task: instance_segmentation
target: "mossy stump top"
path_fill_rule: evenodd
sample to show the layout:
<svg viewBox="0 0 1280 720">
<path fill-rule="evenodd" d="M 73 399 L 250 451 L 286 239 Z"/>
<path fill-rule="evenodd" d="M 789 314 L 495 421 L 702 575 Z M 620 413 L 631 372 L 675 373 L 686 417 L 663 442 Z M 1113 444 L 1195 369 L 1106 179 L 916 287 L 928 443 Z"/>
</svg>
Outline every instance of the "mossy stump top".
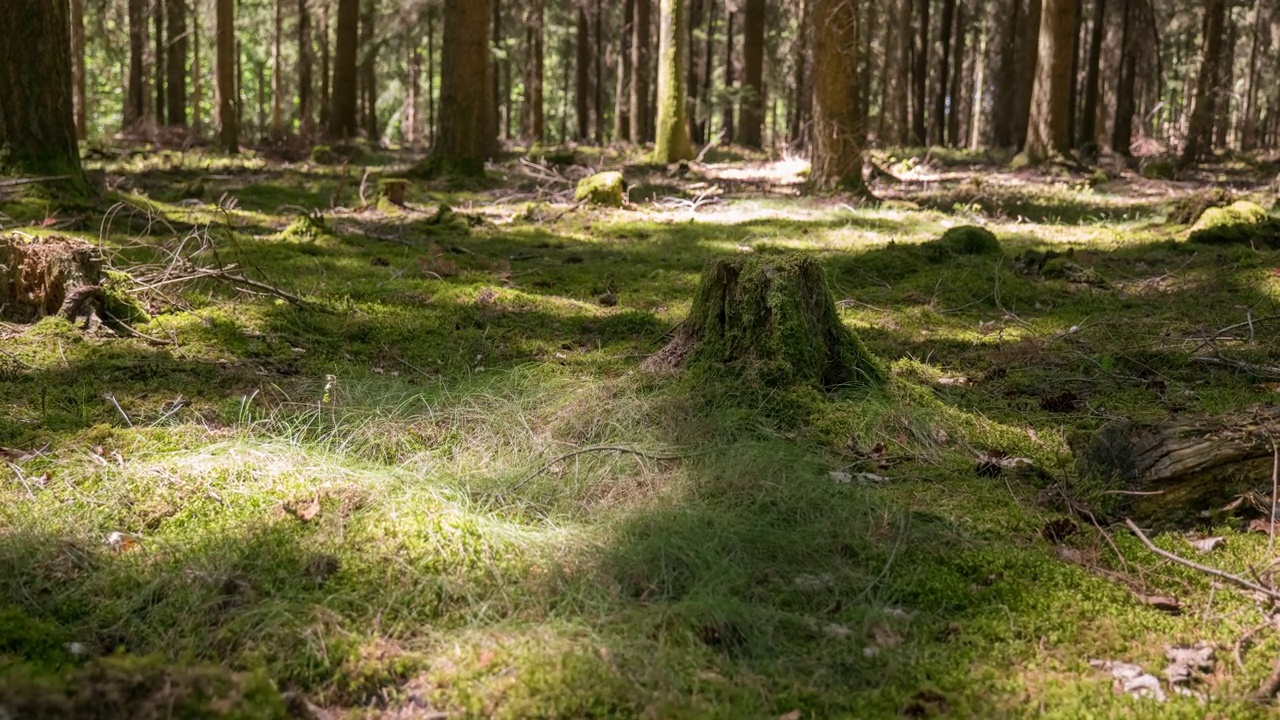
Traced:
<svg viewBox="0 0 1280 720">
<path fill-rule="evenodd" d="M 715 372 L 730 372 L 776 386 L 810 382 L 829 390 L 843 386 L 874 387 L 884 383 L 885 371 L 853 332 L 842 325 L 819 263 L 812 257 L 799 255 L 749 256 L 713 261 L 704 271 L 690 314 L 668 346 L 646 361 L 645 368 L 652 371 L 671 370 L 694 364 Z"/>
<path fill-rule="evenodd" d="M 594 174 L 579 181 L 575 191 L 575 200 L 605 207 L 621 207 L 624 203 L 625 185 L 622 173 L 615 171 L 607 171 Z"/>
</svg>

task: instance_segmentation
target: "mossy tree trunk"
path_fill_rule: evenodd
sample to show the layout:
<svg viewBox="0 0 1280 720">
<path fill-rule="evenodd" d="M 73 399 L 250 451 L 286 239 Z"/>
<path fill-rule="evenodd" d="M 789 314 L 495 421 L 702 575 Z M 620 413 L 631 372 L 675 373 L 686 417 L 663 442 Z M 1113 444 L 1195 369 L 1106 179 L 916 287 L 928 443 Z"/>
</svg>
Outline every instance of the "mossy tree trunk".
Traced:
<svg viewBox="0 0 1280 720">
<path fill-rule="evenodd" d="M 733 373 L 771 386 L 806 382 L 830 389 L 846 386 L 876 387 L 885 381 L 884 370 L 853 333 L 841 323 L 819 263 L 813 257 L 796 255 L 788 256 L 748 256 L 712 262 L 704 272 L 689 315 L 669 345 L 646 361 L 645 368 L 652 371 L 673 370 L 696 363 L 712 372 Z"/>
<path fill-rule="evenodd" d="M 651 50 L 650 46 L 651 0 L 635 0 L 631 50 L 632 54 L 631 69 L 633 74 L 630 83 L 630 105 L 631 139 L 641 145 L 651 137 L 652 125 L 649 111 L 650 65 Z"/>
<path fill-rule="evenodd" d="M 814 119 L 811 181 L 818 189 L 844 189 L 865 193 L 862 175 L 862 134 L 860 111 L 858 60 L 858 9 L 854 0 L 815 0 L 814 13 L 815 52 L 814 57 Z"/>
<path fill-rule="evenodd" d="M 218 94 L 218 110 L 219 144 L 224 151 L 234 154 L 239 151 L 239 111 L 240 99 L 238 95 L 236 44 L 234 24 L 234 0 L 216 0 L 216 82 Z"/>
<path fill-rule="evenodd" d="M 497 150 L 496 125 L 490 120 L 490 113 L 496 113 L 488 91 L 492 70 L 489 37 L 491 3 L 475 0 L 445 0 L 438 139 L 433 146 L 432 155 L 418 170 L 418 174 L 483 175 L 485 163 Z"/>
<path fill-rule="evenodd" d="M 1041 14 L 1037 63 L 1028 124 L 1025 151 L 1027 159 L 1034 163 L 1043 162 L 1056 155 L 1063 156 L 1071 154 L 1071 143 L 1069 130 L 1071 89 L 1074 79 L 1072 71 L 1076 0 L 1045 0 Z"/>
<path fill-rule="evenodd" d="M 690 159 L 694 156 L 686 122 L 685 89 L 682 70 L 687 62 L 687 54 L 683 0 L 660 0 L 660 15 L 658 78 L 658 96 L 656 141 L 653 159 L 659 163 L 668 163 Z"/>
<path fill-rule="evenodd" d="M 0 43 L 0 175 L 39 176 L 69 176 L 72 186 L 79 191 L 85 188 L 80 162 L 73 116 L 71 42 L 69 27 L 69 5 L 66 0 L 3 0 L 0 4 L 0 27 L 6 36 Z"/>
<path fill-rule="evenodd" d="M 333 58 L 331 93 L 331 105 L 328 118 L 328 134 L 331 139 L 345 141 L 355 137 L 358 131 L 357 114 L 357 57 L 359 40 L 360 0 L 339 0 L 337 10 L 337 25 L 335 47 Z"/>
</svg>

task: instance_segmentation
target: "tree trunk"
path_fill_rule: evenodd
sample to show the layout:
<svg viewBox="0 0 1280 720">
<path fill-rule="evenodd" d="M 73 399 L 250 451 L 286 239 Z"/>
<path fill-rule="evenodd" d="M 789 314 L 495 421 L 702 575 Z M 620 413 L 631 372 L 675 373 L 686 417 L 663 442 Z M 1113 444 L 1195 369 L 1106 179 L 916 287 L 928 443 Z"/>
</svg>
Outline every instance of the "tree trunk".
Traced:
<svg viewBox="0 0 1280 720">
<path fill-rule="evenodd" d="M 736 93 L 736 78 L 734 65 L 735 53 L 735 20 L 736 14 L 726 3 L 726 30 L 724 70 L 725 96 L 725 103 L 722 113 L 722 125 L 726 143 L 732 143 L 736 141 L 736 122 L 735 115 Z"/>
<path fill-rule="evenodd" d="M 1226 0 L 1206 0 L 1205 38 L 1196 90 L 1195 101 L 1189 124 L 1187 140 L 1182 157 L 1183 163 L 1194 163 L 1211 151 L 1213 124 L 1216 113 L 1216 102 L 1218 90 L 1215 86 L 1219 76 L 1218 64 L 1221 57 L 1226 10 Z"/>
<path fill-rule="evenodd" d="M 312 69 L 312 45 L 309 0 L 298 0 L 297 10 L 298 14 L 298 112 L 300 133 L 304 140 L 310 140 L 314 132 L 314 115 L 312 107 L 313 82 Z"/>
<path fill-rule="evenodd" d="M 940 52 L 938 60 L 938 82 L 931 122 L 932 133 L 931 140 L 934 145 L 945 145 L 945 136 L 949 79 L 951 43 L 951 36 L 954 24 L 956 0 L 944 0 L 940 28 Z"/>
<path fill-rule="evenodd" d="M 69 182 L 78 192 L 86 189 L 79 159 L 74 118 L 69 4 L 63 0 L 6 0 L 0 3 L 0 28 L 4 28 L 5 40 L 0 43 L 0 121 L 0 176 L 69 177 Z"/>
<path fill-rule="evenodd" d="M 152 17 L 154 22 L 154 31 L 155 35 L 153 64 L 154 86 L 155 93 L 154 100 L 155 118 L 156 124 L 162 126 L 167 124 L 165 80 L 166 59 L 165 16 L 165 0 L 154 0 Z"/>
<path fill-rule="evenodd" d="M 274 137 L 279 138 L 283 136 L 284 132 L 283 99 L 284 94 L 283 43 L 284 28 L 283 23 L 283 5 L 286 0 L 274 0 L 274 26 L 272 50 L 272 78 L 271 85 L 272 95 L 271 132 Z"/>
<path fill-rule="evenodd" d="M 364 113 L 361 121 L 365 134 L 369 141 L 376 144 L 380 139 L 380 124 L 377 112 L 377 102 L 378 98 L 376 64 L 380 43 L 376 42 L 376 24 L 378 0 L 362 0 L 362 16 L 359 22 L 360 27 L 358 55 L 359 59 L 357 88 L 361 94 Z"/>
<path fill-rule="evenodd" d="M 633 75 L 630 86 L 631 93 L 630 100 L 631 135 L 633 141 L 641 145 L 651 137 L 652 127 L 649 111 L 649 71 L 651 59 L 650 50 L 651 0 L 635 0 L 635 14 L 631 49 L 632 55 L 631 66 Z"/>
<path fill-rule="evenodd" d="M 713 78 L 714 42 L 715 17 L 716 13 L 715 0 L 706 0 L 705 15 L 706 19 L 705 32 L 705 45 L 703 57 L 702 87 L 700 94 L 698 122 L 698 135 L 702 138 L 700 142 L 704 144 L 711 142 Z"/>
<path fill-rule="evenodd" d="M 484 89 L 489 87 L 492 71 L 489 41 L 490 17 L 490 3 L 470 0 L 445 0 L 444 16 L 439 127 L 439 136 L 426 167 L 422 168 L 429 175 L 483 175 L 485 161 L 493 156 L 497 143 L 490 115 L 494 110 Z"/>
<path fill-rule="evenodd" d="M 1231 9 L 1228 5 L 1225 16 L 1225 37 L 1218 60 L 1218 74 L 1214 84 L 1215 92 L 1220 96 L 1215 99 L 1216 110 L 1213 135 L 1213 148 L 1227 149 L 1232 119 L 1231 102 L 1233 96 L 1235 55 L 1237 39 L 1237 27 L 1232 17 Z"/>
<path fill-rule="evenodd" d="M 816 0 L 814 7 L 814 105 L 811 182 L 818 189 L 843 189 L 865 194 L 862 174 L 862 131 L 860 119 L 860 82 L 857 71 L 858 27 L 857 9 L 854 0 Z"/>
<path fill-rule="evenodd" d="M 332 106 L 331 86 L 332 74 L 331 49 L 331 27 L 330 18 L 331 0 L 319 0 L 321 7 L 319 27 L 319 71 L 318 126 L 326 133 L 330 127 Z"/>
<path fill-rule="evenodd" d="M 794 147 L 804 147 L 807 141 L 809 122 L 812 106 L 812 84 L 809 71 L 810 61 L 809 43 L 812 32 L 810 21 L 814 0 L 800 0 L 800 15 L 795 46 L 794 69 L 794 100 L 792 104 L 793 112 L 790 127 L 789 140 Z"/>
<path fill-rule="evenodd" d="M 1259 2 L 1254 9 L 1254 21 L 1252 30 L 1244 113 L 1241 132 L 1241 149 L 1246 152 L 1254 150 L 1257 146 L 1257 125 L 1259 117 L 1258 98 L 1258 62 L 1259 48 L 1265 14 L 1263 6 Z"/>
<path fill-rule="evenodd" d="M 1067 156 L 1071 154 L 1071 143 L 1068 129 L 1073 39 L 1075 28 L 1075 0 L 1045 0 L 1040 25 L 1038 59 L 1025 150 L 1026 158 L 1033 163 L 1043 162 L 1056 155 Z"/>
<path fill-rule="evenodd" d="M 594 92 L 593 99 L 595 143 L 603 146 L 605 138 L 605 97 L 604 93 L 605 85 L 603 61 L 604 52 L 602 22 L 603 8 L 600 0 L 596 0 L 593 19 L 594 29 L 594 40 L 592 46 L 594 61 Z"/>
<path fill-rule="evenodd" d="M 427 65 L 426 69 L 427 77 L 427 134 L 430 145 L 434 148 L 437 138 L 435 74 L 435 35 L 436 11 L 434 7 L 428 7 L 427 36 Z M 539 3 L 543 0 L 534 0 Z"/>
<path fill-rule="evenodd" d="M 1022 23 L 1022 0 L 1009 0 L 1008 11 L 1004 26 L 1006 32 L 1003 43 L 998 45 L 1000 49 L 1000 60 L 995 85 L 995 95 L 993 103 L 992 136 L 994 146 L 1007 149 L 1016 147 L 1018 134 L 1015 128 L 1015 120 L 1018 95 L 1019 64 L 1020 58 L 1019 46 L 1022 39 L 1021 27 Z"/>
<path fill-rule="evenodd" d="M 631 56 L 630 47 L 635 8 L 635 0 L 625 0 L 623 14 L 623 26 L 619 38 L 619 48 L 616 78 L 616 89 L 614 107 L 614 137 L 616 141 L 627 142 L 631 141 L 630 100 L 630 92 L 628 84 L 631 78 Z"/>
<path fill-rule="evenodd" d="M 686 76 L 686 120 L 691 143 L 700 145 L 705 142 L 700 133 L 700 120 L 702 112 L 700 94 L 700 83 L 698 55 L 698 46 L 695 40 L 695 32 L 702 22 L 703 14 L 704 0 L 685 0 L 688 15 L 686 19 L 685 32 L 686 63 L 684 68 Z"/>
<path fill-rule="evenodd" d="M 897 0 L 901 14 L 898 19 L 897 54 L 897 71 L 894 78 L 895 92 L 891 101 L 894 105 L 895 131 L 894 141 L 900 145 L 905 146 L 910 144 L 913 133 L 910 112 L 912 83 L 911 85 L 913 55 L 912 10 L 914 0 Z"/>
<path fill-rule="evenodd" d="M 502 50 L 502 84 L 503 110 L 501 126 L 502 130 L 502 139 L 509 142 L 512 138 L 513 92 L 512 73 L 512 54 L 505 35 L 501 39 L 503 45 Z"/>
<path fill-rule="evenodd" d="M 1116 105 L 1111 144 L 1115 152 L 1126 157 L 1131 155 L 1132 133 L 1132 121 L 1134 113 L 1134 94 L 1136 75 L 1135 40 L 1136 34 L 1134 0 L 1121 0 L 1123 7 L 1120 72 L 1116 92 Z"/>
<path fill-rule="evenodd" d="M 693 364 L 704 365 L 718 373 L 729 372 L 750 382 L 773 386 L 812 384 L 829 390 L 844 387 L 872 388 L 884 383 L 884 370 L 855 334 L 842 324 L 818 260 L 806 255 L 778 256 L 747 255 L 727 260 L 714 260 L 704 271 L 689 315 L 670 344 L 642 364 L 650 372 L 670 372 Z M 817 0 L 816 6 L 850 5 L 853 0 Z M 818 51 L 814 59 L 826 66 L 827 56 Z M 850 75 L 840 79 L 847 86 L 853 86 Z M 827 16 L 820 9 L 816 17 Z"/>
<path fill-rule="evenodd" d="M 962 135 L 961 122 L 963 115 L 961 109 L 965 104 L 963 90 L 965 74 L 964 70 L 967 30 L 966 4 L 962 1 L 957 7 L 955 20 L 956 26 L 954 37 L 952 67 L 952 81 L 950 93 L 950 105 L 948 110 L 947 143 L 954 147 L 964 147 L 965 139 Z"/>
<path fill-rule="evenodd" d="M 918 0 L 916 13 L 918 25 L 918 33 L 914 50 L 913 97 L 912 117 L 913 139 L 916 145 L 925 147 L 928 143 L 926 116 L 926 105 L 929 64 L 929 18 L 930 0 Z"/>
<path fill-rule="evenodd" d="M 660 11 L 657 126 L 654 163 L 670 163 L 694 158 L 686 122 L 683 69 L 686 58 L 683 0 L 660 0 Z"/>
<path fill-rule="evenodd" d="M 239 152 L 239 93 L 237 53 L 234 22 L 234 0 L 216 0 L 216 44 L 217 48 L 216 79 L 218 104 L 219 145 L 224 151 L 234 154 Z"/>
<path fill-rule="evenodd" d="M 499 137 L 502 125 L 501 118 L 502 100 L 501 73 L 499 67 L 495 66 L 494 70 L 491 74 L 490 93 L 490 100 L 492 107 L 492 111 L 489 115 L 492 126 L 491 133 L 494 138 Z M 498 58 L 498 52 L 502 42 L 501 19 L 501 0 L 491 0 L 491 28 L 491 46 L 494 57 Z"/>
<path fill-rule="evenodd" d="M 1042 0 L 1029 0 L 1028 10 L 1024 18 L 1019 48 L 1021 58 L 1018 65 L 1017 95 L 1014 110 L 1014 126 L 1016 147 L 1020 149 L 1024 148 L 1029 127 L 1030 113 L 1038 68 L 1039 38 L 1042 25 Z M 1049 0 L 1053 2 L 1063 0 Z"/>
<path fill-rule="evenodd" d="M 1083 15 L 1081 11 L 1081 0 L 1071 0 L 1072 8 L 1072 46 L 1070 51 L 1071 57 L 1069 73 L 1069 94 L 1067 116 L 1067 137 L 1071 148 L 1075 149 L 1077 141 L 1077 111 L 1079 103 L 1077 81 L 1079 73 L 1080 34 L 1083 28 Z"/>
<path fill-rule="evenodd" d="M 1217 507 L 1252 489 L 1269 493 L 1274 450 L 1273 439 L 1280 434 L 1280 407 L 1262 406 L 1223 416 L 1171 420 L 1157 423 L 1113 422 L 1088 438 L 1073 443 L 1081 475 L 1106 483 L 1109 489 L 1124 491 L 1127 501 L 1120 510 L 1141 520 L 1154 520 L 1171 524 L 1186 520 L 1200 520 L 1200 511 Z"/>
<path fill-rule="evenodd" d="M 334 55 L 328 135 L 335 140 L 346 141 L 356 137 L 359 128 L 357 120 L 357 78 L 360 12 L 360 0 L 338 0 L 336 42 Z"/>
<path fill-rule="evenodd" d="M 186 20 L 186 0 L 167 0 L 168 4 L 166 10 L 168 39 L 166 95 L 167 93 L 166 112 L 167 125 L 178 128 L 184 128 L 187 124 L 186 69 L 188 46 Z"/>
<path fill-rule="evenodd" d="M 194 136 L 199 137 L 203 134 L 203 103 L 204 91 L 203 74 L 204 70 L 202 62 L 200 38 L 200 22 L 203 0 L 192 0 L 192 27 L 191 31 L 192 49 L 192 128 Z"/>
<path fill-rule="evenodd" d="M 525 94 L 524 103 L 524 114 L 527 119 L 527 128 L 525 132 L 525 141 L 531 143 L 541 143 L 545 141 L 544 98 L 544 13 L 543 0 L 531 0 L 526 10 L 527 14 L 526 49 L 529 54 L 526 59 L 524 85 Z"/>
<path fill-rule="evenodd" d="M 71 20 L 72 74 L 72 97 L 74 120 L 77 138 L 82 141 L 87 137 L 86 79 L 85 70 L 85 38 L 84 15 L 84 0 L 71 0 Z"/>
<path fill-rule="evenodd" d="M 1083 111 L 1079 140 L 1079 144 L 1085 156 L 1091 159 L 1097 155 L 1098 138 L 1097 125 L 1099 88 L 1102 48 L 1105 39 L 1106 21 L 1106 0 L 1095 0 L 1084 88 Z"/>
<path fill-rule="evenodd" d="M 147 0 L 128 0 L 129 40 L 129 65 L 128 94 L 124 124 L 125 130 L 134 129 L 147 117 L 148 95 L 145 80 L 145 59 L 148 36 L 148 23 Z"/>
<path fill-rule="evenodd" d="M 975 61 L 972 104 L 970 110 L 970 122 L 968 147 L 973 150 L 977 150 L 982 146 L 984 133 L 985 101 L 987 86 L 988 20 L 980 15 L 978 25 L 979 38 Z"/>
<path fill-rule="evenodd" d="M 588 19 L 585 7 L 582 3 L 587 0 L 577 0 L 577 6 L 575 60 L 576 139 L 580 142 L 584 142 L 588 139 L 590 130 L 590 63 L 591 63 Z"/>
<path fill-rule="evenodd" d="M 764 121 L 765 99 L 763 73 L 763 64 L 765 41 L 765 0 L 745 0 L 743 15 L 743 67 L 745 91 L 741 101 L 739 123 L 739 140 L 745 146 L 752 148 L 762 148 L 762 132 Z"/>
</svg>

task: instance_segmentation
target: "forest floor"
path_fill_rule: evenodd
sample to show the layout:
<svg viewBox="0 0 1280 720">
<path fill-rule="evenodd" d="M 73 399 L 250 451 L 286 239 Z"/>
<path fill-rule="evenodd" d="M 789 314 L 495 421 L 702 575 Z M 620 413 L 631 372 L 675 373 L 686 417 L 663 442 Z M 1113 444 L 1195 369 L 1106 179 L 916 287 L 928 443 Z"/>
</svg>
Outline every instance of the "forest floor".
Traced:
<svg viewBox="0 0 1280 720">
<path fill-rule="evenodd" d="M 148 311 L 131 338 L 86 332 L 61 319 L 0 329 L 0 687 L 2 717 L 184 717 L 402 717 L 495 718 L 1250 717 L 1266 711 L 1250 699 L 1280 654 L 1257 601 L 1153 554 L 1122 528 L 1107 528 L 1108 495 L 1078 478 L 1069 442 L 1111 421 L 1215 413 L 1276 401 L 1279 384 L 1233 367 L 1198 362 L 1207 354 L 1265 368 L 1280 359 L 1280 251 L 1195 244 L 1167 217 L 1175 200 L 1214 183 L 1271 206 L 1275 167 L 1228 163 L 1185 181 L 1009 170 L 973 155 L 878 160 L 903 182 L 873 182 L 879 206 L 800 196 L 805 165 L 724 155 L 680 173 L 628 165 L 631 205 L 617 211 L 571 205 L 576 168 L 505 162 L 474 188 L 412 183 L 406 208 L 351 210 L 374 198 L 377 175 L 407 166 L 412 158 L 378 152 L 348 166 L 142 151 L 91 162 L 110 190 L 90 203 L 54 204 L 29 191 L 0 197 L 3 231 L 76 234 L 98 244 Z M 715 257 L 790 251 L 819 256 L 845 321 L 892 370 L 888 388 L 868 394 L 754 387 L 734 377 L 650 375 L 639 368 L 685 316 L 704 264 Z M 1156 537 L 1161 546 L 1240 574 L 1269 562 L 1268 539 L 1228 512 Z M 1187 696 L 1132 698 L 1091 660 L 1132 663 L 1159 677 L 1168 647 L 1212 643 L 1216 661 Z M 977 223 L 999 235 L 1000 255 L 938 256 L 922 245 L 954 225 Z M 1189 540 L 1225 536 L 1209 556 L 1197 555 Z M 582 154 L 584 165 L 618 167 L 623 157 Z"/>
</svg>

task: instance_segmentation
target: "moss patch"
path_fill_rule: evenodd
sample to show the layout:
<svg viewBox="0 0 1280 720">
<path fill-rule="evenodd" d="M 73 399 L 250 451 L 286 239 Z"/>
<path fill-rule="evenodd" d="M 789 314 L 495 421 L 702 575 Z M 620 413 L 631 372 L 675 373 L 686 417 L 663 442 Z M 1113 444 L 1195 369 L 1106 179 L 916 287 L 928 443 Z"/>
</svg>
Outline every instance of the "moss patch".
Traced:
<svg viewBox="0 0 1280 720">
<path fill-rule="evenodd" d="M 1256 244 L 1271 247 L 1280 247 L 1280 220 L 1271 217 L 1263 207 L 1248 201 L 1238 201 L 1226 207 L 1207 209 L 1192 228 L 1189 237 L 1190 242 L 1205 244 Z"/>
<path fill-rule="evenodd" d="M 936 240 L 925 244 L 931 255 L 940 256 L 967 255 L 993 255 L 1001 253 L 1001 246 L 995 234 L 982 227 L 971 225 L 952 227 Z"/>
<path fill-rule="evenodd" d="M 597 206 L 610 207 L 619 207 L 623 206 L 625 186 L 622 173 L 615 171 L 608 171 L 592 175 L 579 181 L 575 193 L 575 200 L 581 202 L 585 201 Z"/>
</svg>

